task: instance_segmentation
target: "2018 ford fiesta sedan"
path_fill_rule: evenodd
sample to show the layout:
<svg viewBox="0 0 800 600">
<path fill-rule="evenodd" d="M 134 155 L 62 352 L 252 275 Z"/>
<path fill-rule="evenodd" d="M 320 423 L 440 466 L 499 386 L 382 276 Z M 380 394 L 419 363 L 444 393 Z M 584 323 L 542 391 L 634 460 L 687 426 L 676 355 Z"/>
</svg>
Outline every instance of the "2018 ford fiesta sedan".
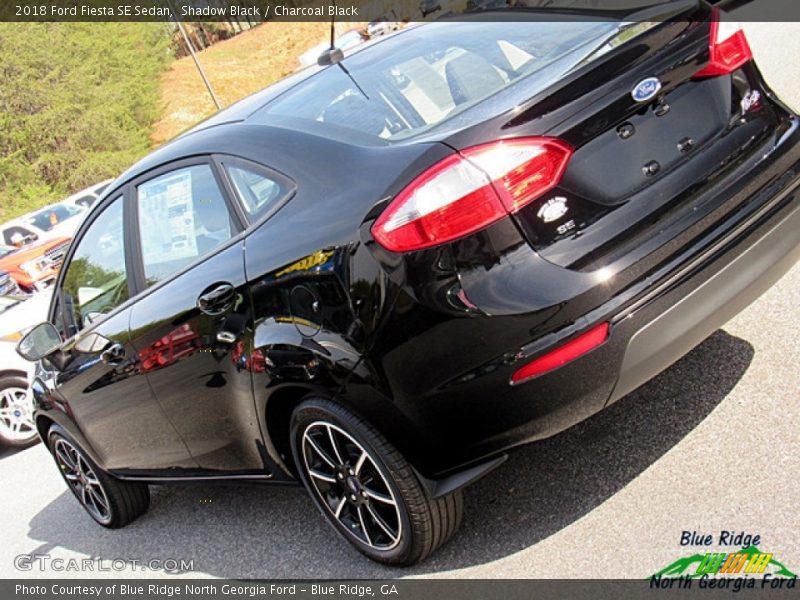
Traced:
<svg viewBox="0 0 800 600">
<path fill-rule="evenodd" d="M 57 283 L 48 321 L 19 343 L 22 355 L 41 360 L 35 385 L 36 425 L 70 488 L 92 518 L 106 527 L 121 527 L 147 510 L 148 483 L 214 480 L 302 481 L 321 512 L 341 535 L 371 559 L 403 565 L 423 559 L 452 536 L 462 518 L 462 488 L 499 464 L 510 448 L 554 435 L 614 402 L 675 361 L 763 292 L 796 262 L 800 253 L 800 122 L 764 84 L 742 30 L 720 20 L 707 4 L 682 3 L 683 12 L 645 21 L 504 11 L 493 21 L 442 22 L 415 27 L 361 49 L 340 62 L 299 73 L 233 106 L 144 159 L 113 183 L 78 231 Z"/>
</svg>

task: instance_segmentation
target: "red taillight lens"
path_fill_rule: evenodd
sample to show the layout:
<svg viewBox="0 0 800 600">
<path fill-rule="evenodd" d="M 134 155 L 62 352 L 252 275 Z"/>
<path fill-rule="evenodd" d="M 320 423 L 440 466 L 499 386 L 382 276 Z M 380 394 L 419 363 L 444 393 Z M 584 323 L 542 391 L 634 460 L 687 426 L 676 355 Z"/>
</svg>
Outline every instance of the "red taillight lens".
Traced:
<svg viewBox="0 0 800 600">
<path fill-rule="evenodd" d="M 552 138 L 519 138 L 495 142 L 469 148 L 436 164 L 418 177 L 394 199 L 373 225 L 372 234 L 385 249 L 396 252 L 407 252 L 431 247 L 469 235 L 515 212 L 557 185 L 572 153 L 572 149 L 562 141 Z"/>
<path fill-rule="evenodd" d="M 511 384 L 518 384 L 544 374 L 562 366 L 582 356 L 602 344 L 609 338 L 610 323 L 602 323 L 554 350 L 541 356 L 517 370 L 511 377 Z"/>
<path fill-rule="evenodd" d="M 712 17 L 709 48 L 710 54 L 709 64 L 700 71 L 696 73 L 694 77 L 709 77 L 731 73 L 753 58 L 752 52 L 741 25 L 732 22 L 720 21 L 719 11 L 715 10 Z"/>
</svg>

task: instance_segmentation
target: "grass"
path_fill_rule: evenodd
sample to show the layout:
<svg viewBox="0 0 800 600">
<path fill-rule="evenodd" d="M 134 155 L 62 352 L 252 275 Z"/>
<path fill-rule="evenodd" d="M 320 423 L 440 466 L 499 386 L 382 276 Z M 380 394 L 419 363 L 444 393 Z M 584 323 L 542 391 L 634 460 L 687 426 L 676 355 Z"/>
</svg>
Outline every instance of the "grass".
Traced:
<svg viewBox="0 0 800 600">
<path fill-rule="evenodd" d="M 171 61 L 168 29 L 161 23 L 0 23 L 0 185 L 0 221 L 11 219 L 104 179 L 115 176 L 151 149 L 151 126 L 159 116 L 159 78 Z"/>
<path fill-rule="evenodd" d="M 314 22 L 300 23 L 265 22 L 248 31 L 198 53 L 198 58 L 223 108 L 281 79 L 295 70 L 299 65 L 297 57 L 309 48 L 328 39 L 330 28 L 328 23 Z M 217 111 L 190 56 L 176 60 L 161 78 L 162 117 L 156 122 L 151 137 L 154 146 L 162 144 Z M 336 30 L 342 33 L 359 24 L 339 23 Z"/>
</svg>

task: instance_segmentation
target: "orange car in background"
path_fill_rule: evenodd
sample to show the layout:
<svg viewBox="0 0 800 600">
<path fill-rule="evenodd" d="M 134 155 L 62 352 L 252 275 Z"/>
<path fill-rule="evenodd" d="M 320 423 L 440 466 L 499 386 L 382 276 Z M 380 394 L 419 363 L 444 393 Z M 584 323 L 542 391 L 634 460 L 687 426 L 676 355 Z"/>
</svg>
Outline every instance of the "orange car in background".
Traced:
<svg viewBox="0 0 800 600">
<path fill-rule="evenodd" d="M 63 261 L 71 238 L 59 238 L 44 242 L 30 245 L 20 248 L 0 244 L 0 271 L 6 271 L 15 280 L 22 291 L 27 292 L 35 292 L 44 289 L 53 282 Z"/>
</svg>

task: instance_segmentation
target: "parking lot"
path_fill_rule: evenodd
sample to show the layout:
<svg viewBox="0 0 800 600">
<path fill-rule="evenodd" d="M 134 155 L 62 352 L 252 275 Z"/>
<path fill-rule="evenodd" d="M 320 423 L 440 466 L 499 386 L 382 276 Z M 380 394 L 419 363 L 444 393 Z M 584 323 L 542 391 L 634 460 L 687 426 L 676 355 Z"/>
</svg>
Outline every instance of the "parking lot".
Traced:
<svg viewBox="0 0 800 600">
<path fill-rule="evenodd" d="M 721 529 L 760 535 L 762 551 L 769 552 L 795 573 L 800 569 L 800 538 L 797 534 L 800 449 L 800 264 L 759 300 L 670 369 L 606 411 L 552 439 L 514 451 L 505 465 L 466 491 L 464 524 L 451 543 L 414 569 L 387 569 L 368 561 L 335 536 L 301 488 L 197 485 L 152 488 L 151 511 L 123 530 L 109 531 L 96 525 L 71 496 L 41 444 L 23 451 L 0 450 L 0 528 L 4 542 L 0 555 L 1 577 L 178 577 L 281 578 L 462 577 L 643 578 L 685 555 L 704 550 L 679 546 L 682 530 L 718 536 Z M 800 23 L 747 24 L 752 48 L 769 82 L 795 109 L 800 111 Z M 101 572 L 18 570 L 15 556 L 34 553 L 67 559 L 90 557 L 125 561 L 122 569 Z M 150 559 L 191 561 L 194 569 L 181 575 L 140 568 Z"/>
</svg>

